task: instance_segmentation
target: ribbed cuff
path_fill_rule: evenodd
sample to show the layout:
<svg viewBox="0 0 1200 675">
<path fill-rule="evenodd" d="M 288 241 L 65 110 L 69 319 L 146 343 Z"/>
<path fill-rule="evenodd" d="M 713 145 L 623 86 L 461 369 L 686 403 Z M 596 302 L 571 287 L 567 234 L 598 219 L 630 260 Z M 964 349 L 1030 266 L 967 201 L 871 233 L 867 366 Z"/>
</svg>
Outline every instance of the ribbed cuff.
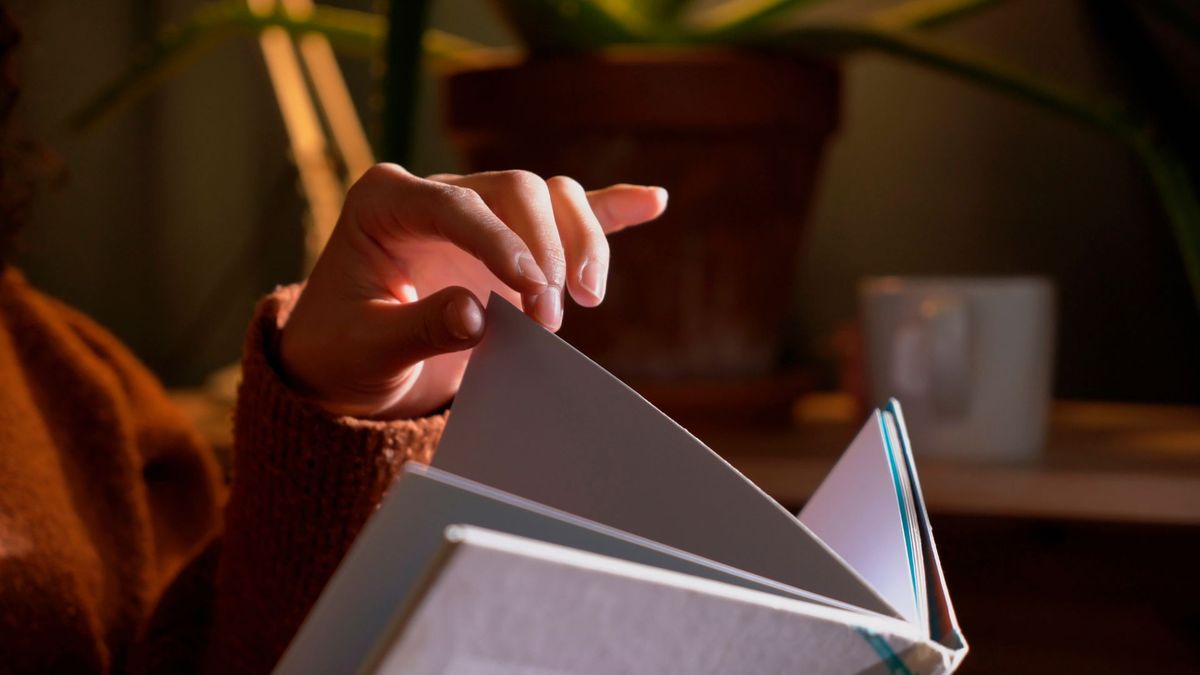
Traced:
<svg viewBox="0 0 1200 675">
<path fill-rule="evenodd" d="M 269 672 L 362 527 L 405 461 L 429 462 L 446 420 L 446 414 L 413 420 L 382 422 L 335 416 L 286 386 L 272 362 L 277 337 L 302 289 L 298 286 L 281 287 L 261 302 L 247 336 L 236 415 L 232 486 L 226 516 L 222 558 L 218 573 L 218 610 L 209 669 L 232 669 L 238 672 Z"/>
<path fill-rule="evenodd" d="M 295 466 L 297 453 L 302 456 L 301 468 L 309 466 L 312 458 L 305 451 L 311 449 L 323 455 L 336 448 L 338 457 L 324 457 L 328 462 L 324 477 L 312 476 L 321 483 L 312 487 L 336 487 L 328 482 L 335 478 L 328 470 L 344 468 L 356 487 L 362 485 L 363 472 L 387 474 L 390 479 L 405 460 L 429 463 L 445 424 L 446 413 L 411 420 L 379 421 L 334 415 L 287 385 L 280 376 L 276 358 L 280 332 L 303 288 L 300 284 L 278 288 L 260 302 L 247 337 L 243 359 L 243 379 L 240 386 L 235 424 L 236 446 L 247 446 L 240 440 L 257 440 L 254 446 L 273 450 L 256 459 L 284 467 Z"/>
</svg>

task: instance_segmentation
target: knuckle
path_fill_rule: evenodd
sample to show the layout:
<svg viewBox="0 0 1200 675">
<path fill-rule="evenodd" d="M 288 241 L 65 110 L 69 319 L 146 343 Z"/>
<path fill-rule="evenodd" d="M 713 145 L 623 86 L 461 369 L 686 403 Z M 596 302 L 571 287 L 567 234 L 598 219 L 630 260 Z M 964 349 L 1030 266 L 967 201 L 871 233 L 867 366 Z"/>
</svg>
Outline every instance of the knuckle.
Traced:
<svg viewBox="0 0 1200 675">
<path fill-rule="evenodd" d="M 386 184 L 395 182 L 401 180 L 409 175 L 407 171 L 397 164 L 391 163 L 377 163 L 368 168 L 356 183 L 369 185 L 376 184 Z"/>
<path fill-rule="evenodd" d="M 503 180 L 514 189 L 522 191 L 536 190 L 542 188 L 545 184 L 543 180 L 535 173 L 525 170 L 509 170 L 501 173 Z"/>
<path fill-rule="evenodd" d="M 582 187 L 579 182 L 569 176 L 561 175 L 556 175 L 546 181 L 547 185 L 552 189 L 567 194 L 579 192 L 583 191 Z"/>
<path fill-rule="evenodd" d="M 427 182 L 427 188 L 430 192 L 432 198 L 446 205 L 457 206 L 472 206 L 481 200 L 479 196 L 473 189 L 461 186 L 435 182 Z"/>
<path fill-rule="evenodd" d="M 411 175 L 399 165 L 384 163 L 372 165 L 351 187 L 346 196 L 346 202 L 359 201 L 376 197 L 385 192 L 393 190 L 404 184 Z"/>
</svg>

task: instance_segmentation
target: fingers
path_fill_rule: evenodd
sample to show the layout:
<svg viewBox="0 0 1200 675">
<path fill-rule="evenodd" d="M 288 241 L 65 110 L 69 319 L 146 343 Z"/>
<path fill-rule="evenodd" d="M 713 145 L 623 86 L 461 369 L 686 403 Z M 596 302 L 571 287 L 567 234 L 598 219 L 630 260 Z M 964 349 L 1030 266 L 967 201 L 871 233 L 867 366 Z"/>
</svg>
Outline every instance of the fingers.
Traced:
<svg viewBox="0 0 1200 675">
<path fill-rule="evenodd" d="M 543 182 L 537 175 L 524 171 L 506 171 L 468 175 L 440 174 L 430 179 L 476 190 L 496 215 L 517 232 L 529 247 L 548 279 L 548 288 L 539 295 L 525 298 L 527 311 L 549 328 L 555 329 L 561 324 L 561 301 L 558 291 L 565 286 L 575 300 L 583 306 L 597 306 L 604 298 L 609 260 L 609 252 L 605 234 L 654 219 L 666 209 L 667 195 L 663 188 L 622 184 L 588 193 L 573 179 L 561 175 Z"/>
<path fill-rule="evenodd" d="M 375 241 L 394 255 L 402 256 L 407 239 L 435 238 L 447 240 L 476 257 L 504 283 L 523 294 L 536 296 L 548 287 L 546 276 L 521 237 L 495 215 L 476 191 L 468 188 L 417 178 L 397 165 L 381 164 L 373 167 L 355 185 L 347 199 L 348 204 L 353 203 L 362 228 Z"/>
<path fill-rule="evenodd" d="M 459 287 L 449 287 L 413 302 L 397 303 L 379 303 L 373 307 L 375 325 L 369 332 L 374 342 L 367 349 L 386 356 L 389 371 L 399 372 L 435 355 L 467 349 L 476 345 L 483 335 L 484 313 L 480 302 L 466 289 Z"/>
<path fill-rule="evenodd" d="M 668 193 L 664 188 L 658 187 L 621 184 L 587 193 L 589 203 L 607 235 L 630 226 L 641 224 L 659 217 L 665 211 L 668 200 Z"/>
<path fill-rule="evenodd" d="M 347 205 L 354 199 L 364 232 L 403 264 L 412 238 L 435 238 L 447 240 L 480 260 L 502 282 L 521 294 L 526 312 L 553 331 L 561 325 L 563 287 L 583 306 L 599 305 L 605 294 L 609 257 L 606 234 L 656 218 L 666 209 L 667 193 L 661 188 L 629 185 L 618 185 L 588 193 L 574 180 L 560 176 L 546 181 L 525 171 L 492 172 L 465 176 L 442 174 L 423 180 L 395 165 L 382 164 L 370 169 L 351 191 Z"/>
<path fill-rule="evenodd" d="M 547 286 L 536 294 L 523 294 L 523 303 L 527 311 L 537 320 L 551 330 L 557 330 L 562 320 L 562 293 L 566 271 L 566 260 L 550 192 L 546 182 L 536 175 L 526 171 L 500 171 L 461 176 L 442 174 L 430 179 L 472 189 L 481 196 L 485 204 L 524 241 L 547 279 Z"/>
<path fill-rule="evenodd" d="M 567 269 L 567 284 L 572 296 L 579 305 L 590 307 L 598 305 L 603 299 L 606 287 L 610 253 L 608 244 L 601 224 L 589 203 L 588 195 L 577 181 L 564 176 L 556 176 L 547 181 L 553 207 L 553 212 L 565 253 Z"/>
</svg>

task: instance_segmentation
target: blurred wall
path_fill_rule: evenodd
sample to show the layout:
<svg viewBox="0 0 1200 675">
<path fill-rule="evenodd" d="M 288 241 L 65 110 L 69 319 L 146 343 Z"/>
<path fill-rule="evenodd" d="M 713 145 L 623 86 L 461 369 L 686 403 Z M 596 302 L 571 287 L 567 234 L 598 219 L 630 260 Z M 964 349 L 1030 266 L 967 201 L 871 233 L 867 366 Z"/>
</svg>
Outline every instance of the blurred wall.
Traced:
<svg viewBox="0 0 1200 675">
<path fill-rule="evenodd" d="M 803 323 L 801 351 L 810 359 L 829 361 L 829 333 L 854 316 L 854 283 L 866 274 L 1049 274 L 1059 282 L 1061 313 L 1058 395 L 1076 397 L 1199 401 L 1200 390 L 1200 315 L 1188 295 L 1177 253 L 1144 175 L 1128 153 L 1111 141 L 1005 99 L 882 57 L 862 56 L 847 63 L 843 128 L 831 146 L 798 280 L 797 304 Z M 273 284 L 292 281 L 299 275 L 299 209 L 284 136 L 253 41 L 229 42 L 181 70 L 159 91 L 82 139 L 61 133 L 64 114 L 131 58 L 153 29 L 197 4 L 195 0 L 128 0 L 117 3 L 24 2 L 15 4 L 27 34 L 22 71 L 27 87 L 21 108 L 30 134 L 60 151 L 72 170 L 66 188 L 43 195 L 20 261 L 34 281 L 102 320 L 171 383 L 197 383 L 207 371 L 235 359 L 253 300 Z M 1116 90 L 1078 2 L 1022 0 L 969 19 L 941 32 L 1086 88 Z M 425 78 L 413 170 L 422 173 L 458 169 L 457 159 L 441 134 L 435 83 Z M 494 45 L 508 40 L 486 0 L 436 0 L 432 24 Z M 343 63 L 364 114 L 370 110 L 372 73 L 366 64 L 348 61 Z M 831 11 L 850 13 L 881 1 L 838 0 Z M 368 8 L 371 0 L 348 0 L 340 4 Z"/>
<path fill-rule="evenodd" d="M 254 300 L 272 285 L 298 276 L 299 234 L 298 202 L 281 127 L 253 41 L 227 42 L 179 70 L 162 87 L 83 136 L 65 132 L 64 117 L 133 58 L 157 28 L 184 15 L 198 3 L 190 0 L 142 0 L 121 2 L 83 3 L 56 1 L 10 3 L 24 34 L 19 60 L 22 91 L 18 114 L 25 134 L 57 152 L 69 170 L 63 186 L 40 193 L 31 223 L 21 237 L 18 262 L 36 284 L 82 309 L 110 328 L 170 383 L 193 383 L 236 358 Z"/>
<path fill-rule="evenodd" d="M 872 274 L 1046 274 L 1058 281 L 1060 312 L 1057 394 L 1066 397 L 1200 401 L 1200 313 L 1188 290 L 1179 254 L 1145 172 L 1132 155 L 1112 140 L 991 93 L 877 56 L 855 60 L 847 70 L 843 132 L 830 149 L 824 187 L 813 216 L 809 247 L 801 274 L 801 306 L 811 342 L 849 314 L 856 278 Z M 1012 2 L 941 32 L 1079 88 L 1119 95 L 1120 87 L 1102 56 L 1079 2 Z"/>
<path fill-rule="evenodd" d="M 797 283 L 802 357 L 831 367 L 830 333 L 855 317 L 856 283 L 863 276 L 882 274 L 1044 274 L 1058 283 L 1060 314 L 1057 394 L 1062 397 L 1200 401 L 1200 313 L 1190 295 L 1175 245 L 1144 171 L 1132 155 L 1114 141 L 998 95 L 885 57 L 865 54 L 846 63 L 842 129 L 830 147 Z M 1103 55 L 1081 2 L 1010 2 L 939 30 L 939 34 L 1079 88 L 1120 96 L 1122 88 Z M 486 0 L 437 0 L 433 25 L 495 45 L 503 42 Z M 438 131 L 435 95 L 426 95 L 416 162 L 419 170 L 444 170 L 455 165 L 453 154 Z M 820 9 L 823 14 L 848 15 L 893 3 L 882 0 L 837 0 Z"/>
</svg>

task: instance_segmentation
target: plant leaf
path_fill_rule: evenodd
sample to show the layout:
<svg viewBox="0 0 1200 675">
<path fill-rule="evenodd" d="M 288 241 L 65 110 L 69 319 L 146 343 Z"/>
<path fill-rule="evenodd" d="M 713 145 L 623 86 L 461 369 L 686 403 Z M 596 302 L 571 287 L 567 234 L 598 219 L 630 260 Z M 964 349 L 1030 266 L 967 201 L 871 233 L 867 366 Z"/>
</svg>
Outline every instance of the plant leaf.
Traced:
<svg viewBox="0 0 1200 675">
<path fill-rule="evenodd" d="M 882 28 L 901 29 L 923 29 L 943 25 L 999 4 L 1001 0 L 910 0 L 872 13 L 868 20 L 873 24 Z"/>
<path fill-rule="evenodd" d="M 924 34 L 898 31 L 866 24 L 812 23 L 776 31 L 755 39 L 752 44 L 785 49 L 799 48 L 805 52 L 841 56 L 864 51 L 874 51 L 901 58 L 1028 102 L 1055 113 L 1114 135 L 1133 145 L 1149 125 L 1116 102 L 1081 93 L 1000 62 L 971 53 Z"/>
<path fill-rule="evenodd" d="M 1200 19 L 1194 9 L 1186 9 L 1174 0 L 1148 0 L 1142 5 L 1147 9 L 1157 15 L 1163 22 L 1174 27 L 1174 29 L 1194 42 L 1200 45 Z"/>
<path fill-rule="evenodd" d="M 1200 310 L 1200 200 L 1197 196 L 1195 179 L 1171 149 L 1155 143 L 1153 130 L 1147 121 L 1129 112 L 1116 102 L 1082 94 L 1000 63 L 955 48 L 921 34 L 906 33 L 868 25 L 829 25 L 799 26 L 763 37 L 758 44 L 842 56 L 861 51 L 875 51 L 907 60 L 1026 102 L 1112 136 L 1129 146 L 1146 165 L 1176 239 L 1197 306 Z"/>
<path fill-rule="evenodd" d="M 141 97 L 163 81 L 173 72 L 212 47 L 233 32 L 237 23 L 234 13 L 250 10 L 232 6 L 236 3 L 202 6 L 184 23 L 168 27 L 160 31 L 151 45 L 137 56 L 115 79 L 103 86 L 67 117 L 67 128 L 74 132 L 85 132 L 95 127 L 99 122 Z"/>
<path fill-rule="evenodd" d="M 820 1 L 821 0 L 728 0 L 712 7 L 692 13 L 688 23 L 692 33 L 707 42 L 727 42 L 736 41 L 756 33 L 784 15 Z"/>
<path fill-rule="evenodd" d="M 1200 202 L 1196 190 L 1197 183 L 1195 177 L 1191 176 L 1184 161 L 1169 148 L 1148 142 L 1142 147 L 1141 156 L 1148 169 L 1165 213 L 1173 231 L 1183 259 L 1185 269 L 1196 304 L 1200 309 Z"/>
<path fill-rule="evenodd" d="M 695 0 L 629 0 L 628 4 L 641 13 L 652 23 L 659 25 L 675 21 Z"/>
<path fill-rule="evenodd" d="M 428 27 L 423 36 L 424 55 L 436 66 L 455 68 L 483 67 L 504 60 L 516 60 L 517 50 L 510 48 L 495 48 L 451 33 Z"/>
<path fill-rule="evenodd" d="M 224 41 L 240 34 L 255 34 L 267 26 L 278 26 L 295 33 L 320 32 L 341 52 L 370 57 L 377 53 L 385 38 L 387 22 L 377 15 L 358 11 L 319 6 L 306 18 L 292 18 L 280 12 L 264 15 L 253 14 L 243 1 L 229 0 L 202 5 L 186 20 L 160 30 L 152 42 L 112 80 L 103 85 L 68 116 L 66 123 L 69 130 L 76 133 L 89 131 L 102 121 L 139 99 L 193 59 Z"/>
<path fill-rule="evenodd" d="M 537 53 L 577 52 L 594 50 L 608 45 L 644 42 L 649 39 L 650 25 L 645 15 L 621 0 L 493 0 L 493 4 L 510 27 L 529 51 Z"/>
</svg>

